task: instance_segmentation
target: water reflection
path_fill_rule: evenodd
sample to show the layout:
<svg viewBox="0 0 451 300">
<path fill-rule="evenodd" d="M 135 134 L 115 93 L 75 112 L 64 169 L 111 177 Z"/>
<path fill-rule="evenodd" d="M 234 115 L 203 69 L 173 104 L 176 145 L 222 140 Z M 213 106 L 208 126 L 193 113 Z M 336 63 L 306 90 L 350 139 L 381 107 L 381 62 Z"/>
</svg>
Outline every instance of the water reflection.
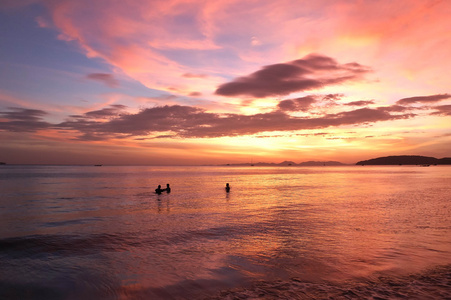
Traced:
<svg viewBox="0 0 451 300">
<path fill-rule="evenodd" d="M 451 173 L 432 168 L 405 169 L 369 168 L 212 168 L 125 168 L 103 168 L 84 177 L 79 170 L 65 171 L 63 176 L 45 177 L 46 185 L 32 184 L 28 195 L 21 190 L 6 189 L 0 220 L 0 269 L 0 284 L 18 292 L 26 285 L 37 287 L 29 293 L 34 294 L 41 288 L 51 286 L 63 298 L 78 288 L 74 295 L 84 295 L 96 288 L 100 293 L 130 297 L 144 295 L 162 299 L 208 294 L 211 290 L 240 285 L 250 281 L 263 279 L 270 280 L 295 278 L 310 282 L 353 279 L 363 277 L 370 279 L 380 275 L 401 274 L 419 271 L 429 266 L 451 263 L 451 211 L 449 178 Z M 172 193 L 155 194 L 153 189 L 159 182 L 171 182 Z M 37 177 L 23 177 L 20 184 L 35 181 Z M 229 182 L 233 189 L 229 193 L 224 190 L 224 182 Z M 23 186 L 12 180 L 12 184 L 7 186 Z"/>
<path fill-rule="evenodd" d="M 164 212 L 165 213 L 169 214 L 170 212 L 170 201 L 169 197 L 157 197 L 156 201 L 157 203 L 157 211 L 159 214 Z"/>
</svg>

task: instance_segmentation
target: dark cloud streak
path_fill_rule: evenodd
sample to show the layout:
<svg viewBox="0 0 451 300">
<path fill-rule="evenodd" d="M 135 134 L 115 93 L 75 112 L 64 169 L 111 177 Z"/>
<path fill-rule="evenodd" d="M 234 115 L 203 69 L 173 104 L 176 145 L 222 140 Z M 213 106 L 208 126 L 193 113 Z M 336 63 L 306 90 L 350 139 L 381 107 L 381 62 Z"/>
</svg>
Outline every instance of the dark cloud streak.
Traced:
<svg viewBox="0 0 451 300">
<path fill-rule="evenodd" d="M 115 78 L 113 74 L 103 73 L 91 73 L 86 76 L 87 79 L 98 81 L 103 83 L 110 87 L 115 88 L 119 86 L 119 81 Z"/>
<path fill-rule="evenodd" d="M 307 96 L 299 98 L 283 100 L 279 102 L 278 107 L 280 110 L 285 111 L 306 111 L 310 108 L 312 104 L 316 102 L 316 100 L 314 96 Z"/>
<path fill-rule="evenodd" d="M 402 105 L 406 105 L 418 103 L 433 103 L 437 102 L 451 98 L 451 94 L 435 94 L 437 95 L 424 96 L 420 96 L 405 98 L 399 100 L 395 103 Z"/>
<path fill-rule="evenodd" d="M 215 93 L 224 96 L 250 96 L 258 98 L 273 96 L 287 95 L 291 93 L 309 90 L 349 81 L 362 79 L 362 76 L 370 71 L 370 69 L 357 63 L 339 64 L 333 59 L 329 57 L 317 54 L 310 54 L 304 58 L 286 63 L 280 63 L 266 66 L 259 70 L 247 76 L 240 77 L 230 82 L 220 85 Z"/>
<path fill-rule="evenodd" d="M 109 118 L 117 116 L 125 112 L 126 106 L 122 105 L 111 105 L 110 107 L 104 108 L 100 110 L 94 111 L 89 112 L 85 114 L 86 117 L 99 118 Z"/>
<path fill-rule="evenodd" d="M 7 108 L 9 111 L 0 112 L 0 119 L 7 119 L 4 121 L 0 121 L 0 130 L 3 130 L 15 132 L 34 132 L 38 130 L 49 128 L 52 124 L 43 121 L 43 117 L 48 114 L 46 112 L 41 110 L 20 108 L 14 107 Z"/>
<path fill-rule="evenodd" d="M 439 106 L 435 106 L 432 108 L 436 110 L 437 111 L 430 114 L 432 115 L 449 116 L 451 116 L 451 105 L 443 105 Z"/>
<path fill-rule="evenodd" d="M 344 103 L 344 105 L 349 106 L 365 106 L 373 104 L 375 104 L 374 100 L 362 100 L 358 101 L 354 101 L 346 103 Z"/>
</svg>

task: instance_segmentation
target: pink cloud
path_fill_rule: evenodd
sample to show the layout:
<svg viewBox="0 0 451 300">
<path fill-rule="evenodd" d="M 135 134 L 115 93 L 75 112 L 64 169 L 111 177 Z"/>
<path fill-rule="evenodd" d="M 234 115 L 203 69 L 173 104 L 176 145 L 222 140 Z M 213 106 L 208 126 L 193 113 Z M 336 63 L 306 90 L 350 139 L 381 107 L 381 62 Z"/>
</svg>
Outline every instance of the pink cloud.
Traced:
<svg viewBox="0 0 451 300">
<path fill-rule="evenodd" d="M 182 77 L 189 78 L 204 78 L 208 77 L 208 75 L 202 74 L 200 74 L 186 73 L 182 75 Z"/>
<path fill-rule="evenodd" d="M 168 91 L 170 87 L 175 87 L 178 93 L 186 95 L 195 90 L 205 95 L 213 94 L 216 87 L 228 78 L 250 73 L 261 66 L 280 61 L 291 61 L 312 52 L 325 53 L 341 61 L 355 61 L 378 68 L 378 74 L 400 77 L 399 71 L 408 72 L 414 71 L 429 79 L 440 70 L 447 70 L 451 41 L 445 37 L 451 28 L 447 21 L 450 8 L 445 2 L 403 1 L 377 3 L 373 1 L 316 1 L 304 2 L 300 6 L 298 1 L 238 1 L 222 0 L 206 2 L 202 1 L 160 0 L 151 1 L 135 0 L 121 2 L 115 1 L 62 0 L 58 1 L 42 0 L 48 8 L 51 19 L 44 24 L 52 23 L 59 32 L 62 39 L 77 41 L 89 57 L 99 57 L 150 88 Z M 185 74 L 204 74 L 206 77 L 190 77 Z M 444 86 L 446 82 L 442 79 L 436 84 Z"/>
<path fill-rule="evenodd" d="M 203 3 L 197 2 L 188 3 L 184 1 L 141 1 L 113 2 L 100 0 L 95 2 L 84 0 L 77 1 L 63 0 L 59 1 L 43 1 L 50 11 L 51 21 L 60 32 L 59 38 L 65 40 L 78 42 L 88 57 L 100 57 L 115 67 L 119 68 L 133 78 L 150 87 L 168 91 L 168 87 L 175 86 L 181 94 L 189 94 L 194 82 L 182 74 L 205 74 L 205 77 L 197 78 L 214 86 L 219 82 L 217 76 L 207 76 L 209 71 L 200 73 L 198 69 L 186 65 L 177 58 L 167 56 L 166 51 L 175 51 L 183 52 L 196 50 L 205 51 L 214 51 L 219 48 L 208 35 L 202 20 Z"/>
</svg>

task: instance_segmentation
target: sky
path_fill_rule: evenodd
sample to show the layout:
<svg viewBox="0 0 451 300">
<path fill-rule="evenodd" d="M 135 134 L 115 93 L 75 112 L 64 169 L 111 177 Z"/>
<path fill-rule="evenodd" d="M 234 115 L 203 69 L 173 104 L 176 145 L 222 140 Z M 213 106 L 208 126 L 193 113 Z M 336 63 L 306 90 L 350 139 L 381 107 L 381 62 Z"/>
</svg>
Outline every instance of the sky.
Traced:
<svg viewBox="0 0 451 300">
<path fill-rule="evenodd" d="M 422 155 L 440 158 L 451 157 L 451 0 L 322 0 L 314 1 L 292 0 L 219 0 L 211 1 L 189 0 L 76 0 L 1 0 L 0 8 L 0 161 L 10 164 L 104 164 L 127 165 L 191 165 L 266 162 L 338 161 L 351 164 L 367 159 L 391 155 Z"/>
</svg>

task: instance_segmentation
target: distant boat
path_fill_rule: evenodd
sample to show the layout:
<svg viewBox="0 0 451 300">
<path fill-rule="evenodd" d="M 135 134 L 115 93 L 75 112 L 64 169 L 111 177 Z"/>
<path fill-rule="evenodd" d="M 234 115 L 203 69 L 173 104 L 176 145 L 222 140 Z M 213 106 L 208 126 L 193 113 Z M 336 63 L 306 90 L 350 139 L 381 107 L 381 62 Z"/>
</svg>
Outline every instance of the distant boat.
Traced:
<svg viewBox="0 0 451 300">
<path fill-rule="evenodd" d="M 93 166 L 98 166 L 99 167 L 103 165 L 101 164 L 97 164 Z"/>
</svg>

